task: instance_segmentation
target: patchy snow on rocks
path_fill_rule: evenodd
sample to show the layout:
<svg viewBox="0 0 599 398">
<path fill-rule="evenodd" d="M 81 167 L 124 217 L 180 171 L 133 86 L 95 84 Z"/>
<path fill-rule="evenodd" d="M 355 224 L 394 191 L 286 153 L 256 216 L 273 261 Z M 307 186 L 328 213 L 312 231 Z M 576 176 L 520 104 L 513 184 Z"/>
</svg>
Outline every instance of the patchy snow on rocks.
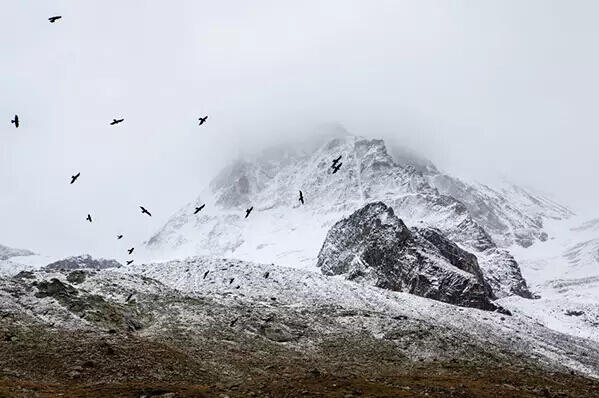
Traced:
<svg viewBox="0 0 599 398">
<path fill-rule="evenodd" d="M 347 280 L 340 276 L 327 276 L 316 272 L 236 260 L 207 257 L 195 257 L 182 260 L 137 265 L 104 272 L 138 275 L 162 282 L 171 288 L 186 294 L 239 304 L 248 303 L 257 311 L 265 306 L 269 308 L 290 309 L 305 314 L 312 312 L 334 314 L 337 322 L 341 322 L 355 333 L 359 330 L 366 330 L 380 338 L 388 338 L 391 334 L 408 336 L 400 331 L 414 327 L 413 321 L 419 324 L 418 329 L 431 331 L 433 340 L 450 335 L 457 340 L 479 345 L 489 352 L 497 350 L 515 353 L 555 366 L 571 368 L 599 376 L 599 353 L 596 344 L 553 331 L 525 315 L 516 314 L 512 316 L 470 308 L 459 307 L 405 293 L 374 287 L 368 284 Z M 412 358 L 446 355 L 442 349 L 422 346 L 418 343 L 416 352 L 406 348 Z M 332 332 L 333 324 L 326 326 L 314 318 L 315 327 L 322 328 L 319 333 L 326 334 Z"/>
</svg>

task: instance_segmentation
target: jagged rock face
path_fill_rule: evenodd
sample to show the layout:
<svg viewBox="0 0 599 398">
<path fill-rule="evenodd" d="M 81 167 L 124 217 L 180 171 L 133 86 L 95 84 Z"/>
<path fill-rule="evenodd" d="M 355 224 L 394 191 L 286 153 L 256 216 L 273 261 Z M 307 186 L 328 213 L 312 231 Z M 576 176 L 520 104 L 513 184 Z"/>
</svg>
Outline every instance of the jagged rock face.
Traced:
<svg viewBox="0 0 599 398">
<path fill-rule="evenodd" d="M 548 235 L 543 229 L 543 219 L 564 219 L 572 216 L 573 212 L 549 199 L 539 195 L 533 195 L 525 189 L 514 185 L 506 184 L 497 188 L 493 188 L 483 184 L 466 184 L 460 180 L 441 173 L 429 176 L 430 183 L 442 193 L 454 197 L 465 205 L 472 216 L 492 235 L 495 242 L 502 246 L 508 246 L 513 243 L 526 247 L 533 245 L 537 240 L 543 242 L 548 239 Z"/>
<path fill-rule="evenodd" d="M 65 270 L 88 269 L 95 269 L 118 268 L 122 266 L 120 263 L 115 260 L 107 259 L 97 259 L 93 258 L 89 255 L 82 255 L 80 256 L 76 256 L 70 257 L 48 264 L 45 268 L 49 270 Z"/>
<path fill-rule="evenodd" d="M 410 230 L 394 213 L 393 209 L 381 202 L 375 202 L 367 205 L 335 224 L 330 230 L 319 254 L 317 266 L 327 275 L 345 275 L 349 279 L 359 279 L 390 290 L 405 291 L 421 296 L 458 305 L 490 310 L 499 309 L 489 300 L 493 297 L 490 287 L 484 282 L 481 271 L 474 256 L 464 251 L 433 230 Z"/>
<path fill-rule="evenodd" d="M 462 249 L 456 244 L 443 236 L 440 230 L 432 228 L 413 228 L 417 233 L 437 248 L 443 257 L 449 261 L 451 265 L 452 265 L 475 276 L 479 283 L 483 285 L 485 291 L 490 298 L 495 298 L 494 294 L 490 286 L 484 278 L 483 274 L 479 266 L 478 261 L 475 255 Z"/>
<path fill-rule="evenodd" d="M 181 209 L 147 242 L 147 247 L 161 258 L 201 255 L 232 257 L 252 261 L 273 263 L 314 270 L 318 252 L 330 226 L 370 202 L 381 201 L 392 207 L 397 215 L 409 226 L 437 228 L 446 237 L 468 251 L 475 253 L 484 276 L 497 296 L 501 297 L 520 292 L 525 297 L 529 296 L 518 266 L 508 250 L 498 250 L 517 242 L 523 246 L 547 238 L 542 221 L 546 218 L 568 217 L 568 210 L 547 200 L 513 187 L 493 191 L 485 186 L 465 183 L 441 173 L 431 163 L 395 149 L 392 157 L 383 141 L 347 136 L 332 139 L 313 149 L 291 148 L 269 151 L 253 159 L 236 161 L 220 173 L 211 183 L 208 191 Z M 342 166 L 336 174 L 331 174 L 331 161 L 341 155 Z M 206 209 L 194 216 L 194 207 L 206 203 Z M 245 208 L 254 205 L 254 212 L 245 220 Z M 299 205 L 298 190 L 304 193 L 305 205 Z"/>
<path fill-rule="evenodd" d="M 36 254 L 35 253 L 31 251 L 23 249 L 16 249 L 12 248 L 2 245 L 0 245 L 0 260 L 6 260 L 12 257 L 24 256 L 28 256 Z"/>
</svg>

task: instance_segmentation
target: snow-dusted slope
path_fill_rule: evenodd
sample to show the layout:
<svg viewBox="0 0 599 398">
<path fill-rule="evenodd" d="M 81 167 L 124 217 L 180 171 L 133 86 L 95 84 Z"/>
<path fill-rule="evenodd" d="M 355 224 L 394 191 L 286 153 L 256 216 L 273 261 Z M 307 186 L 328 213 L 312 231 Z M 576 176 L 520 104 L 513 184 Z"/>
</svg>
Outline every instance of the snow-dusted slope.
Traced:
<svg viewBox="0 0 599 398">
<path fill-rule="evenodd" d="M 13 275 L 25 269 L 36 269 L 46 264 L 40 262 L 44 258 L 29 250 L 23 249 L 14 249 L 0 244 L 0 275 Z"/>
<path fill-rule="evenodd" d="M 395 292 L 345 280 L 341 277 L 328 277 L 316 272 L 304 271 L 286 267 L 204 257 L 198 257 L 159 263 L 136 265 L 121 268 L 117 271 L 129 275 L 141 275 L 157 280 L 174 289 L 202 297 L 221 300 L 225 299 L 237 304 L 248 303 L 257 311 L 266 306 L 293 309 L 303 314 L 321 309 L 328 314 L 341 313 L 347 316 L 344 325 L 355 330 L 367 330 L 374 335 L 386 338 L 392 330 L 395 335 L 402 335 L 401 330 L 409 325 L 412 319 L 422 323 L 417 330 L 431 330 L 433 340 L 456 336 L 458 341 L 471 342 L 475 347 L 479 344 L 489 353 L 497 349 L 507 352 L 513 352 L 557 366 L 568 366 L 596 375 L 599 370 L 599 352 L 590 342 L 573 338 L 547 329 L 525 315 L 508 316 L 476 309 L 458 307 L 405 293 Z M 408 357 L 413 358 L 427 356 L 430 348 L 408 344 Z M 331 324 L 325 326 L 318 323 L 319 333 L 330 333 Z M 431 353 L 438 357 L 444 355 L 442 349 L 434 348 Z M 399 323 L 393 325 L 378 316 L 390 319 L 401 319 Z M 90 292 L 97 293 L 99 288 L 85 285 Z M 453 345 L 452 353 L 462 349 Z"/>
<path fill-rule="evenodd" d="M 459 200 L 468 208 L 469 212 L 491 235 L 496 243 L 501 246 L 506 247 L 516 244 L 523 247 L 530 247 L 537 241 L 545 242 L 548 238 L 548 234 L 544 229 L 544 220 L 564 220 L 574 215 L 571 210 L 542 195 L 502 181 L 493 188 L 485 184 L 476 183 L 468 184 L 444 174 L 431 175 L 430 182 L 442 193 L 453 197 Z"/>
<path fill-rule="evenodd" d="M 553 238 L 527 249 L 522 248 L 514 249 L 513 253 L 521 265 L 522 271 L 534 293 L 541 297 L 537 300 L 521 300 L 515 297 L 503 299 L 499 302 L 513 311 L 524 313 L 551 328 L 566 333 L 592 339 L 599 342 L 599 229 L 596 221 L 579 222 L 574 219 L 570 222 L 556 221 L 547 224 L 548 232 Z"/>
<path fill-rule="evenodd" d="M 396 159 L 390 155 L 383 141 L 347 136 L 330 140 L 314 150 L 280 149 L 268 151 L 252 160 L 238 160 L 222 171 L 202 194 L 175 214 L 160 231 L 149 240 L 147 246 L 151 251 L 151 258 L 164 259 L 194 255 L 213 255 L 280 264 L 314 270 L 317 255 L 328 229 L 337 221 L 369 202 L 382 201 L 392 207 L 397 215 L 409 226 L 431 226 L 439 229 L 450 239 L 476 254 L 486 278 L 498 296 L 516 294 L 530 296 L 517 264 L 507 250 L 498 247 L 492 236 L 500 233 L 504 245 L 517 235 L 544 240 L 543 222 L 546 217 L 556 218 L 569 216 L 569 212 L 547 200 L 533 196 L 518 188 L 507 191 L 494 191 L 482 186 L 468 185 L 440 174 L 431 163 L 417 161 L 400 153 Z M 340 155 L 343 164 L 337 174 L 332 174 L 331 161 Z M 306 203 L 302 207 L 298 200 L 298 190 L 303 192 Z M 193 214 L 195 207 L 205 203 L 206 207 L 197 215 Z M 254 206 L 254 212 L 245 220 L 245 209 Z M 493 201 L 483 211 L 478 201 Z M 468 205 L 443 191 L 473 202 Z M 508 205 L 504 202 L 516 197 L 520 198 Z"/>
</svg>

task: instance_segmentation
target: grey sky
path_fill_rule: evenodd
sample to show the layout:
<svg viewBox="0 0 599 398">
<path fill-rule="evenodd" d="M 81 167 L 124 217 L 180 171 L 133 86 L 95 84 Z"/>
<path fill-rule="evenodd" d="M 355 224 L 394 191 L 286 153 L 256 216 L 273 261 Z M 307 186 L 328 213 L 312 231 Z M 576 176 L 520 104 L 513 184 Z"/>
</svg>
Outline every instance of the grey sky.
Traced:
<svg viewBox="0 0 599 398">
<path fill-rule="evenodd" d="M 341 122 L 352 134 L 389 138 L 425 153 L 440 167 L 456 174 L 481 178 L 496 173 L 554 194 L 576 210 L 592 213 L 599 198 L 596 111 L 599 88 L 599 54 L 596 41 L 599 3 L 588 1 L 300 1 L 71 1 L 15 1 L 3 3 L 0 30 L 0 110 L 5 122 L 0 129 L 0 243 L 46 252 L 115 254 L 113 236 L 122 231 L 134 245 L 148 238 L 178 207 L 195 197 L 222 165 L 240 151 L 259 148 L 278 138 L 288 137 L 323 122 Z M 9 122 L 14 113 L 21 115 L 22 125 L 16 132 Z M 154 218 L 142 218 L 137 208 L 141 204 L 153 211 Z M 80 170 L 82 177 L 73 187 L 68 184 L 70 175 Z M 195 121 L 203 114 L 209 114 L 208 123 L 200 128 Z M 123 125 L 107 126 L 113 117 L 125 117 Z M 89 211 L 96 220 L 91 227 L 83 220 Z M 63 19 L 51 25 L 46 18 L 62 14 Z"/>
</svg>

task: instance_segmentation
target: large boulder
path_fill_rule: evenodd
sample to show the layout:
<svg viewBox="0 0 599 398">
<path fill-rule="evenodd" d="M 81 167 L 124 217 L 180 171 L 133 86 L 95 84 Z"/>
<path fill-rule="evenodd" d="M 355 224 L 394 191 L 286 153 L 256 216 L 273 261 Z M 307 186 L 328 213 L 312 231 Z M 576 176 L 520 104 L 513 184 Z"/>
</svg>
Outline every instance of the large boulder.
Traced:
<svg viewBox="0 0 599 398">
<path fill-rule="evenodd" d="M 398 291 L 402 291 L 457 305 L 489 310 L 501 309 L 490 301 L 494 298 L 492 290 L 484 280 L 475 256 L 458 247 L 434 229 L 410 229 L 394 213 L 393 209 L 381 202 L 374 202 L 363 207 L 344 219 L 338 222 L 329 230 L 318 256 L 317 265 L 325 275 L 344 275 L 349 279 L 362 281 L 383 288 Z"/>
</svg>

